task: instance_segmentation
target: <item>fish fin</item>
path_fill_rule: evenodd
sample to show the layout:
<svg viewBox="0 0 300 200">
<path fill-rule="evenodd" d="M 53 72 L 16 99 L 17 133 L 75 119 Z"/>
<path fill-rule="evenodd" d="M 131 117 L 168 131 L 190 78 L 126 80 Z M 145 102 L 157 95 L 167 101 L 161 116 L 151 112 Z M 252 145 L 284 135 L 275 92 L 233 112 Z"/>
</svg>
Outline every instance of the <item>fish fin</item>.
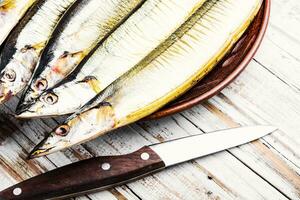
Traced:
<svg viewBox="0 0 300 200">
<path fill-rule="evenodd" d="M 106 125 L 108 129 L 112 129 L 112 128 L 116 127 L 117 123 L 116 116 L 115 117 L 115 112 L 112 106 L 109 102 L 101 102 L 98 106 L 93 109 L 97 109 L 97 116 L 96 118 L 98 123 L 106 124 Z M 107 123 L 104 123 L 105 122 Z"/>
<path fill-rule="evenodd" d="M 35 50 L 38 54 L 39 53 L 44 49 L 46 42 L 47 41 L 43 41 L 43 42 L 38 43 L 32 46 Z"/>
<path fill-rule="evenodd" d="M 103 107 L 103 105 L 110 105 L 111 107 L 111 104 L 106 101 L 105 101 L 108 97 L 112 95 L 114 91 L 114 88 L 112 87 L 110 87 L 101 92 L 92 99 L 82 107 L 75 113 L 69 117 L 67 121 L 69 121 L 73 119 L 82 113 L 83 113 L 96 107 Z"/>
<path fill-rule="evenodd" d="M 81 80 L 76 82 L 77 83 L 81 83 L 88 82 L 94 79 L 96 80 L 96 77 L 94 76 L 86 76 L 85 78 Z"/>
<path fill-rule="evenodd" d="M 69 56 L 74 57 L 80 57 L 80 59 L 83 59 L 86 55 L 87 52 L 83 50 L 82 51 L 74 52 L 72 53 L 67 51 L 63 52 L 63 54 L 58 58 L 63 59 Z"/>
<path fill-rule="evenodd" d="M 100 86 L 100 82 L 96 77 L 92 76 L 88 76 L 86 77 L 82 80 L 77 82 L 78 83 L 87 83 L 94 92 L 98 94 L 99 93 L 103 90 L 102 89 Z"/>
<path fill-rule="evenodd" d="M 88 51 L 83 50 L 81 51 L 70 54 L 73 56 L 71 57 L 80 57 L 80 61 L 85 58 L 88 53 L 86 52 Z"/>
<path fill-rule="evenodd" d="M 72 70 L 70 71 L 68 67 L 65 67 L 69 59 L 74 58 L 76 62 L 75 62 L 77 66 L 80 63 L 85 56 L 84 51 L 80 51 L 76 52 L 73 53 L 68 51 L 64 51 L 56 60 L 52 67 L 51 66 L 53 72 L 67 76 L 71 74 L 72 74 Z"/>
<path fill-rule="evenodd" d="M 34 45 L 25 45 L 21 50 L 21 52 L 25 53 L 27 51 L 33 49 L 38 53 L 36 54 L 40 54 L 40 52 L 44 49 L 46 42 L 47 41 L 43 41 L 43 42 L 38 43 Z"/>
<path fill-rule="evenodd" d="M 96 122 L 100 124 L 100 123 L 109 130 L 113 128 L 117 125 L 117 121 L 115 116 L 115 112 L 112 105 L 108 102 L 105 101 L 100 103 L 99 104 L 91 109 L 84 112 L 77 116 L 77 118 L 69 122 L 68 121 L 69 126 L 74 126 L 74 124 L 76 124 L 78 120 L 83 121 L 84 121 L 89 118 L 88 115 L 96 116 Z"/>
</svg>

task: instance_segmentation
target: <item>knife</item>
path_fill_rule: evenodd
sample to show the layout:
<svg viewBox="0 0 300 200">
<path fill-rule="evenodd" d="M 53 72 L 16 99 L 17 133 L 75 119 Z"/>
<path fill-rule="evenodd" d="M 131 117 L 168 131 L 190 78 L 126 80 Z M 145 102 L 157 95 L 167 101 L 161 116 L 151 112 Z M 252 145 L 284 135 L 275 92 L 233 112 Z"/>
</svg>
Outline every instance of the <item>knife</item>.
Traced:
<svg viewBox="0 0 300 200">
<path fill-rule="evenodd" d="M 62 167 L 30 179 L 0 192 L 0 200 L 33 200 L 56 199 L 62 199 L 81 195 L 103 190 L 120 185 L 125 183 L 177 164 L 224 150 L 243 144 L 247 143 L 260 138 L 277 130 L 277 128 L 270 126 L 255 126 L 253 127 L 246 127 L 224 130 L 211 133 L 190 136 L 144 147 L 132 153 L 126 155 L 98 157 L 82 161 Z"/>
</svg>

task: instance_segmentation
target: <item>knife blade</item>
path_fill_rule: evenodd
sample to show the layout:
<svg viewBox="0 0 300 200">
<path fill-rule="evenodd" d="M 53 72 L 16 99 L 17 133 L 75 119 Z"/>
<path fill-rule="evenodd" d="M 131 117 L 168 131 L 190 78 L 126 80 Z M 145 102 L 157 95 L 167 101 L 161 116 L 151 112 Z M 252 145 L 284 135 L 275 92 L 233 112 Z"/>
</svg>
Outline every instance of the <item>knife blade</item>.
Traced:
<svg viewBox="0 0 300 200">
<path fill-rule="evenodd" d="M 194 135 L 144 147 L 132 153 L 126 155 L 97 157 L 82 161 L 62 167 L 30 179 L 21 183 L 15 185 L 1 192 L 0 193 L 0 200 L 33 200 L 56 199 L 62 199 L 90 193 L 103 190 L 120 185 L 174 165 L 218 152 L 250 142 L 260 138 L 277 130 L 277 128 L 270 126 L 255 126 L 251 127 L 246 127 L 223 130 L 206 134 Z"/>
</svg>

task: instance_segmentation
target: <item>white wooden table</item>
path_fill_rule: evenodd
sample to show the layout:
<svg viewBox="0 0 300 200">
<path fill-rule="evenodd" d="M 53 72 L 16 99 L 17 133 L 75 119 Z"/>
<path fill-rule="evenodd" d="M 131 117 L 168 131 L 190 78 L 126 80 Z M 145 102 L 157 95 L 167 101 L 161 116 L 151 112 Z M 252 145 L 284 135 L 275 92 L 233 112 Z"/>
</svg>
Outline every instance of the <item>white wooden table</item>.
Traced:
<svg viewBox="0 0 300 200">
<path fill-rule="evenodd" d="M 108 200 L 119 199 L 173 200 L 224 199 L 300 199 L 300 38 L 300 0 L 273 0 L 272 5 L 270 26 L 260 50 L 244 73 L 232 84 L 219 95 L 204 103 L 180 114 L 157 121 L 144 122 L 135 124 L 83 145 L 39 159 L 28 161 L 26 157 L 28 153 L 43 137 L 43 133 L 49 131 L 56 125 L 57 121 L 53 120 L 43 120 L 19 121 L 6 114 L 0 114 L 0 190 L 25 179 L 66 164 L 97 155 L 107 155 L 128 153 L 137 149 L 143 145 L 149 144 L 183 136 L 243 125 L 270 124 L 278 126 L 281 130 L 259 141 L 187 163 L 123 186 L 103 192 L 82 197 L 76 199 Z M 1 113 L 11 113 L 17 102 L 17 98 L 1 107 Z"/>
</svg>

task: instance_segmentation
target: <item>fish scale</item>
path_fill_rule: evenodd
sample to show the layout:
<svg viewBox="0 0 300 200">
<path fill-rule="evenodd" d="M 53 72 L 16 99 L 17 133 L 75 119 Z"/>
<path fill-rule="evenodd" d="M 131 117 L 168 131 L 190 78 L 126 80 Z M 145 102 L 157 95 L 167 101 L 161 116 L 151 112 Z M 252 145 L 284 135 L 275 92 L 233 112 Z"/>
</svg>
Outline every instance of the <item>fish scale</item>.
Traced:
<svg viewBox="0 0 300 200">
<path fill-rule="evenodd" d="M 24 89 L 30 80 L 41 54 L 47 43 L 60 18 L 69 7 L 71 5 L 76 1 L 74 0 L 41 0 L 35 4 L 19 25 L 15 28 L 4 47 L 0 57 L 0 68 L 1 72 L 0 77 L 0 103 L 7 101 L 12 96 L 16 95 Z"/>
<path fill-rule="evenodd" d="M 39 10 L 38 8 L 37 12 L 23 29 L 20 34 L 19 38 L 17 41 L 17 48 L 21 48 L 29 44 L 34 44 L 48 40 L 54 28 L 59 20 L 61 15 L 68 9 L 71 4 L 75 2 L 75 0 L 69 0 L 49 1 L 44 1 L 43 5 L 38 4 Z M 33 37 L 28 37 L 30 35 Z"/>
<path fill-rule="evenodd" d="M 145 0 L 113 0 L 109 1 L 103 0 L 82 0 L 77 2 L 63 18 L 58 26 L 42 56 L 36 71 L 26 92 L 22 95 L 20 103 L 17 109 L 17 113 L 20 112 L 29 105 L 33 104 L 42 92 L 54 86 L 62 81 L 75 70 L 78 66 L 97 46 L 103 42 L 108 35 L 132 14 L 139 6 L 143 4 Z"/>
<path fill-rule="evenodd" d="M 198 81 L 205 76 L 226 53 L 241 36 L 254 18 L 262 4 L 262 0 L 208 0 L 193 16 L 184 26 L 181 30 L 184 34 L 179 34 L 171 38 L 170 46 L 164 49 L 146 66 L 137 67 L 111 84 L 106 89 L 50 133 L 31 153 L 31 157 L 36 157 L 46 155 L 95 138 L 115 129 L 136 121 L 154 112 L 189 89 Z M 216 21 L 220 22 L 218 27 L 214 25 Z"/>
<path fill-rule="evenodd" d="M 20 118 L 60 115 L 66 114 L 74 112 L 113 82 L 144 59 L 162 43 L 166 40 L 183 24 L 191 17 L 195 11 L 202 6 L 205 0 L 188 0 L 184 1 L 170 0 L 148 0 L 124 23 L 111 35 L 103 43 L 93 54 L 89 59 L 82 67 L 80 71 L 74 79 L 65 83 L 42 95 L 34 104 L 29 107 L 22 113 L 18 113 Z"/>
<path fill-rule="evenodd" d="M 2 44 L 9 34 L 26 12 L 37 0 L 4 0 L 0 2 L 0 25 L 1 29 L 0 34 L 0 45 Z"/>
</svg>

